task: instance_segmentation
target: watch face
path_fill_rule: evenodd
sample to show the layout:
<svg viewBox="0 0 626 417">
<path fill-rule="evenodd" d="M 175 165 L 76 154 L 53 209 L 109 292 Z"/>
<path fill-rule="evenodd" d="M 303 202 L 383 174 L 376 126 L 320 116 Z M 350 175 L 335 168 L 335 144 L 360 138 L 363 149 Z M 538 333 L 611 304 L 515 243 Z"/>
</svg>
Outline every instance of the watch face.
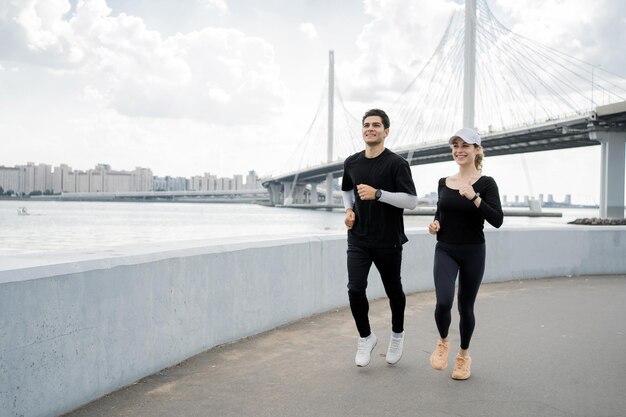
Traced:
<svg viewBox="0 0 626 417">
<path fill-rule="evenodd" d="M 381 194 L 381 190 L 376 190 L 375 195 L 375 197 L 377 200 L 380 199 L 382 192 Z"/>
</svg>

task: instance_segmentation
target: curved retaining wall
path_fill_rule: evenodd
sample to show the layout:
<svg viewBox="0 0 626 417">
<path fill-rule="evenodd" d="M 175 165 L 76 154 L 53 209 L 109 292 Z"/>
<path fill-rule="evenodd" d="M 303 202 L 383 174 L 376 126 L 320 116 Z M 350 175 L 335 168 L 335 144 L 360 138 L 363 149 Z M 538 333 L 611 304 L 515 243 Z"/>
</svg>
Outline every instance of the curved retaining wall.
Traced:
<svg viewBox="0 0 626 417">
<path fill-rule="evenodd" d="M 138 255 L 0 271 L 0 416 L 56 416 L 212 347 L 271 329 L 297 319 L 347 305 L 345 236 L 341 234 L 188 248 Z M 626 274 L 626 227 L 579 227 L 486 230 L 488 250 L 485 282 L 573 275 Z M 432 289 L 432 268 L 435 239 L 422 230 L 407 232 L 410 241 L 404 247 L 403 282 L 407 293 Z M 377 273 L 373 267 L 368 294 L 371 299 L 385 295 Z"/>
</svg>

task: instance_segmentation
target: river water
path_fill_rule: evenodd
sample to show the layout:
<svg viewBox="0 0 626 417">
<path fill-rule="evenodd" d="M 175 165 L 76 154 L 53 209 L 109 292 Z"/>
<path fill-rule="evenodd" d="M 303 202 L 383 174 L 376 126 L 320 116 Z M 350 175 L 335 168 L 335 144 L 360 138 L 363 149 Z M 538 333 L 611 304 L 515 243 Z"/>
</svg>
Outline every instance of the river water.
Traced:
<svg viewBox="0 0 626 417">
<path fill-rule="evenodd" d="M 330 211 L 278 208 L 247 204 L 185 203 L 161 202 L 68 202 L 28 200 L 22 201 L 0 200 L 0 256 L 7 257 L 13 255 L 25 256 L 51 252 L 71 253 L 103 250 L 122 246 L 203 240 L 208 241 L 230 238 L 252 239 L 274 237 L 345 233 L 342 210 Z M 570 220 L 581 217 L 598 217 L 598 210 L 588 209 L 555 209 L 563 213 L 563 217 L 547 217 L 535 218 L 506 216 L 503 227 L 542 227 L 566 224 Z M 433 216 L 405 215 L 405 228 L 426 228 Z M 17 209 L 25 205 L 30 215 L 17 215 Z"/>
</svg>

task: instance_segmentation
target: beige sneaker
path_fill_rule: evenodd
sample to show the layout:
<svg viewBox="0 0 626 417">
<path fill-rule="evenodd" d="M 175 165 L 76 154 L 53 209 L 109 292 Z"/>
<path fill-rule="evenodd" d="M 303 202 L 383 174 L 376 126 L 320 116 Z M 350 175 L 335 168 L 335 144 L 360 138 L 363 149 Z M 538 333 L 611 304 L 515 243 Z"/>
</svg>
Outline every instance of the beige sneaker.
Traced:
<svg viewBox="0 0 626 417">
<path fill-rule="evenodd" d="M 430 362 L 432 367 L 437 370 L 442 370 L 446 368 L 448 364 L 448 355 L 450 347 L 450 342 L 439 339 L 435 348 L 433 352 L 430 357 Z"/>
<path fill-rule="evenodd" d="M 469 356 L 465 356 L 457 355 L 456 357 L 454 369 L 452 373 L 452 378 L 456 380 L 465 380 L 469 378 L 471 374 L 470 369 L 471 363 L 471 359 Z"/>
</svg>

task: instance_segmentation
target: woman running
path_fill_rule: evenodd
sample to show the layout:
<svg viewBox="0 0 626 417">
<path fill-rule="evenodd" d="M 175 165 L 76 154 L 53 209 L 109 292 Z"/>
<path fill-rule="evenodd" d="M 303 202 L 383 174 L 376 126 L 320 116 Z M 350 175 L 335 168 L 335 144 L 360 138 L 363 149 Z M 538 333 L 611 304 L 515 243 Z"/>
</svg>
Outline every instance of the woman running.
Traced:
<svg viewBox="0 0 626 417">
<path fill-rule="evenodd" d="M 448 333 L 451 322 L 451 311 L 453 305 L 456 279 L 458 274 L 458 289 L 457 300 L 460 319 L 460 347 L 452 374 L 452 379 L 463 380 L 470 378 L 471 359 L 468 350 L 475 325 L 474 306 L 485 268 L 485 240 L 483 229 L 485 220 L 498 229 L 502 225 L 503 215 L 498 188 L 494 178 L 481 174 L 484 155 L 479 134 L 471 128 L 462 128 L 449 139 L 452 151 L 452 156 L 459 169 L 456 174 L 440 179 L 438 185 L 438 202 L 434 220 L 428 227 L 430 233 L 437 236 L 434 259 L 434 280 L 436 299 L 435 320 L 440 337 L 430 359 L 433 369 L 442 370 L 447 367 L 450 344 Z"/>
</svg>

